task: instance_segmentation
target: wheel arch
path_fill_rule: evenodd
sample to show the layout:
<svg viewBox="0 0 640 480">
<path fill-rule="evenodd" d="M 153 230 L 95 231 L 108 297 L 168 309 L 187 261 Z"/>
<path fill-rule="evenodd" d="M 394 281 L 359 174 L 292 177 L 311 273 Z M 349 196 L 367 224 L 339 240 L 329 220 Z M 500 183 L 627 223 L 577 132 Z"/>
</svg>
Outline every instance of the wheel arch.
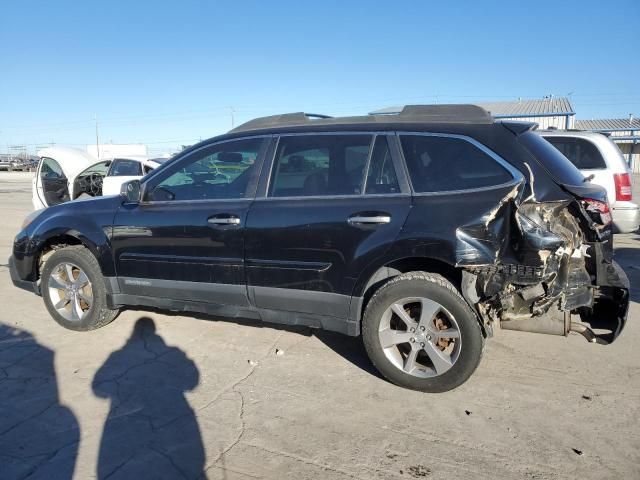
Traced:
<svg viewBox="0 0 640 480">
<path fill-rule="evenodd" d="M 388 259 L 377 266 L 373 265 L 359 277 L 353 296 L 362 298 L 358 319 L 361 319 L 367 304 L 372 295 L 388 280 L 400 274 L 412 271 L 423 271 L 440 274 L 448 280 L 460 291 L 462 273 L 460 269 L 444 261 L 432 257 L 420 256 L 408 256 L 392 259 Z"/>
<path fill-rule="evenodd" d="M 100 238 L 94 238 L 98 235 L 86 235 L 81 230 L 70 228 L 72 229 L 54 229 L 48 232 L 44 235 L 38 235 L 38 240 L 34 255 L 34 272 L 36 281 L 40 276 L 42 267 L 48 256 L 56 250 L 67 246 L 80 245 L 86 248 L 96 259 L 102 270 L 104 275 L 108 275 L 110 264 L 109 265 L 110 257 L 103 246 L 107 239 L 105 238 L 102 243 Z"/>
</svg>

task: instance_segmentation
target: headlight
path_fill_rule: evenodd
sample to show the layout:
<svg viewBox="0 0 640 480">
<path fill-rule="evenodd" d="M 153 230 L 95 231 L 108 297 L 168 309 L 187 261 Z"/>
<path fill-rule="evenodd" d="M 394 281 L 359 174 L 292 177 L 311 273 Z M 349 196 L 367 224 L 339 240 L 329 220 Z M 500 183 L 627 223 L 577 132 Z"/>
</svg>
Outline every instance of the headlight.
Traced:
<svg viewBox="0 0 640 480">
<path fill-rule="evenodd" d="M 44 210 L 45 209 L 39 209 L 27 215 L 23 221 L 21 228 L 23 230 L 27 228 Z"/>
</svg>

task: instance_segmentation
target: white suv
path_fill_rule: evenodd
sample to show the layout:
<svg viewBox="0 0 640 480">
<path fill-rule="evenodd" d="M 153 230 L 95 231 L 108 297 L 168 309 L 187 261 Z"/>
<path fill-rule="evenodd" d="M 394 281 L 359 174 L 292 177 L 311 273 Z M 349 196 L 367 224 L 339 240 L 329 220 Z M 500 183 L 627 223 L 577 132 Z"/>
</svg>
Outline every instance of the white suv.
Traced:
<svg viewBox="0 0 640 480">
<path fill-rule="evenodd" d="M 577 167 L 592 183 L 605 187 L 612 210 L 612 216 L 614 227 L 616 233 L 626 233 L 635 231 L 639 228 L 640 220 L 640 211 L 638 205 L 632 202 L 632 192 L 631 173 L 623 156 L 617 145 L 606 136 L 599 133 L 583 131 L 572 131 L 551 130 L 538 132 L 555 147 Z"/>
</svg>

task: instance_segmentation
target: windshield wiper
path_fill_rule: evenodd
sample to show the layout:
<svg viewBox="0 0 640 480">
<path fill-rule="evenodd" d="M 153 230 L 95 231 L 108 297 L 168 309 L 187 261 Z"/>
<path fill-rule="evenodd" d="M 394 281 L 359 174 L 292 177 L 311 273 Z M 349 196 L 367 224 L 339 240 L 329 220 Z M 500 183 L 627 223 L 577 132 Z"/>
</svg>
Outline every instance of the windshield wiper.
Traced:
<svg viewBox="0 0 640 480">
<path fill-rule="evenodd" d="M 595 176 L 595 174 L 590 174 L 590 175 L 584 178 L 583 181 L 583 182 L 587 183 L 585 182 L 590 182 Z"/>
</svg>

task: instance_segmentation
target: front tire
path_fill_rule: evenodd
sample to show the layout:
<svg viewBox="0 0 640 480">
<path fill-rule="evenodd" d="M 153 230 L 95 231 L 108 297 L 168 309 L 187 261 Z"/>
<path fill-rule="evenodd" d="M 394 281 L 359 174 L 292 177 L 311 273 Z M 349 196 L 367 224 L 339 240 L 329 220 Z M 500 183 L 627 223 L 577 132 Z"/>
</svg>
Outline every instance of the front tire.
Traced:
<svg viewBox="0 0 640 480">
<path fill-rule="evenodd" d="M 365 348 L 373 364 L 388 380 L 397 385 L 415 390 L 434 393 L 448 391 L 464 383 L 473 373 L 479 364 L 483 352 L 484 339 L 477 317 L 452 284 L 440 275 L 423 272 L 410 272 L 395 277 L 384 285 L 373 295 L 366 308 L 362 323 L 362 332 Z"/>
<path fill-rule="evenodd" d="M 115 319 L 120 310 L 107 308 L 106 289 L 101 270 L 96 259 L 89 250 L 82 246 L 69 246 L 56 251 L 47 260 L 42 270 L 40 287 L 45 305 L 50 314 L 57 323 L 70 330 L 81 331 L 93 330 L 106 325 Z"/>
</svg>

